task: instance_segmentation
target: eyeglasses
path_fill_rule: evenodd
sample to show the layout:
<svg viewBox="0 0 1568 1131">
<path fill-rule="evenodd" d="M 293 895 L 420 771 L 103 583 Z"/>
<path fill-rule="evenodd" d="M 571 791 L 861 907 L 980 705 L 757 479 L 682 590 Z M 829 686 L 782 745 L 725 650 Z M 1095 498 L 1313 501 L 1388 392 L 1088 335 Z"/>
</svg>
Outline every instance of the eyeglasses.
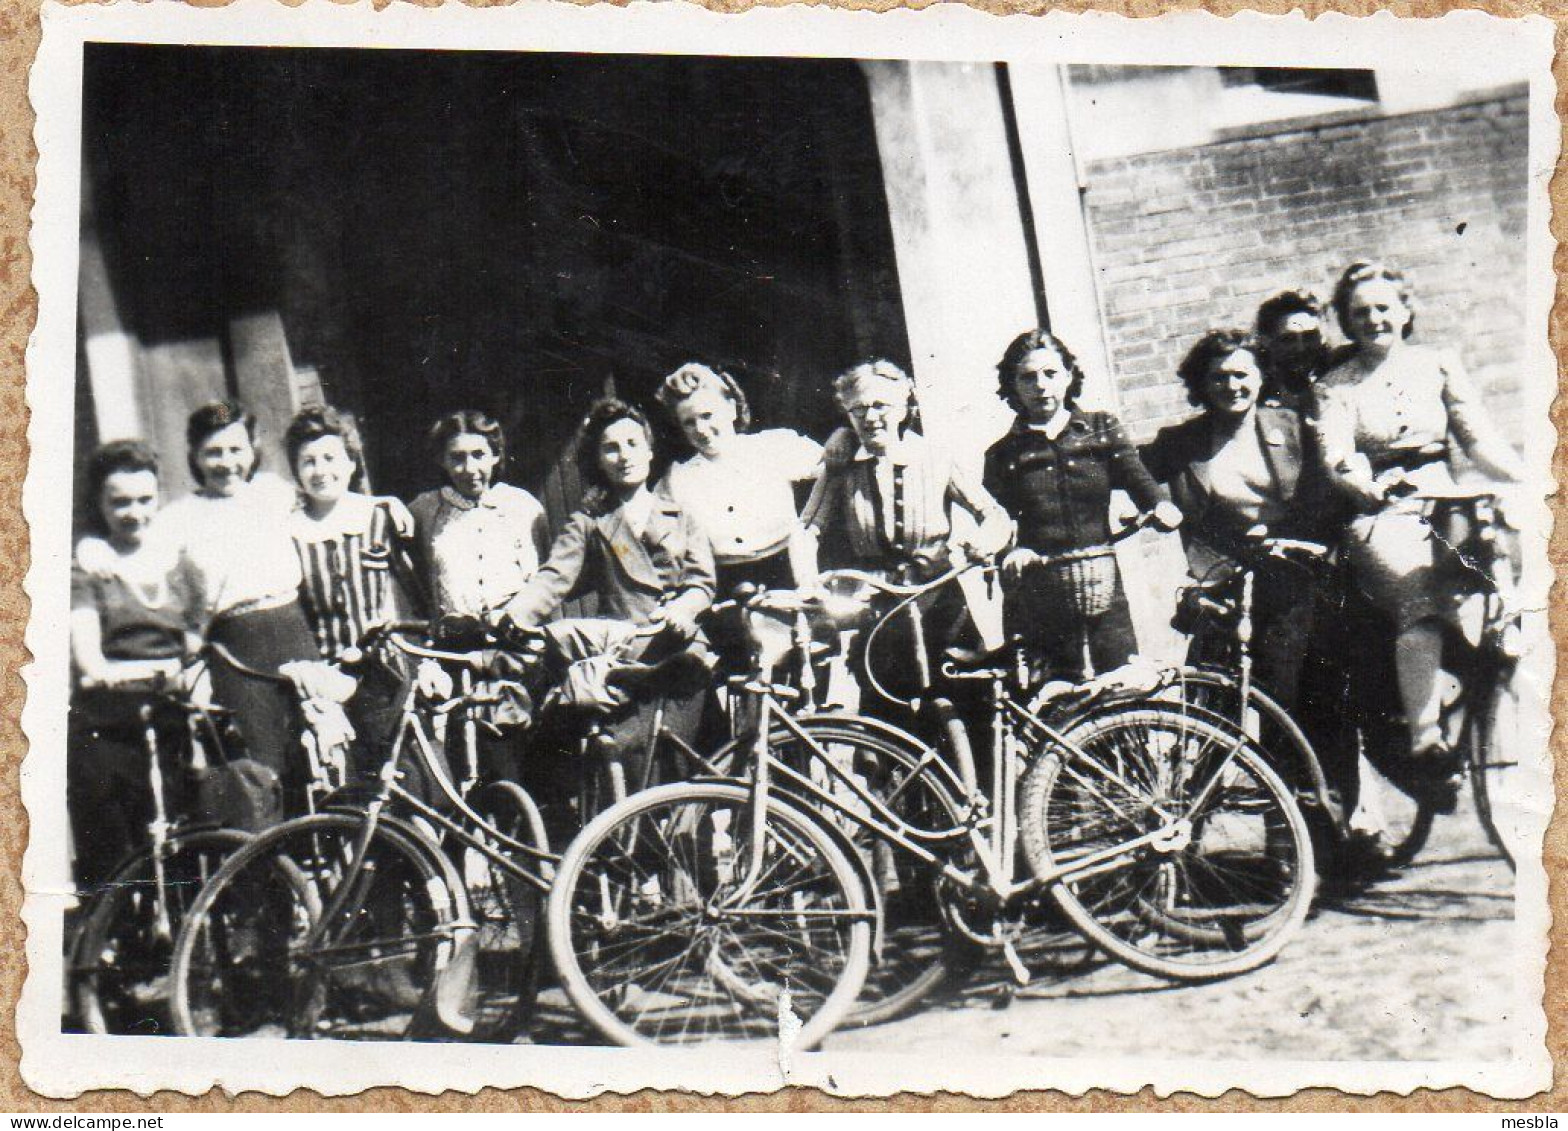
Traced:
<svg viewBox="0 0 1568 1131">
<path fill-rule="evenodd" d="M 884 416 L 895 412 L 900 406 L 890 402 L 871 402 L 871 403 L 846 406 L 845 410 L 853 419 L 864 420 L 874 416 Z"/>
</svg>

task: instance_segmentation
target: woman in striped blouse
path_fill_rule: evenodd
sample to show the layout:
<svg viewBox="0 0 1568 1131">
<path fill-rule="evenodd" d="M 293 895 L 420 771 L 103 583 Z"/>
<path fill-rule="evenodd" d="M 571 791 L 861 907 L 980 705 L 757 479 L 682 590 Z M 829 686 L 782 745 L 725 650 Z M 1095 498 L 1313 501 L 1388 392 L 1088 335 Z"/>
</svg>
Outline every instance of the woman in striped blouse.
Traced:
<svg viewBox="0 0 1568 1131">
<path fill-rule="evenodd" d="M 359 642 L 369 629 L 408 616 L 410 601 L 404 583 L 412 574 L 395 566 L 407 560 L 405 548 L 413 537 L 413 521 L 406 507 L 396 498 L 370 496 L 353 489 L 364 472 L 358 431 L 350 417 L 328 406 L 311 406 L 298 413 L 284 436 L 290 465 L 301 492 L 301 506 L 291 515 L 290 528 L 303 575 L 301 600 L 323 658 L 335 661 Z"/>
<path fill-rule="evenodd" d="M 826 446 L 826 468 L 802 516 L 807 532 L 819 538 L 822 564 L 858 568 L 904 583 L 921 583 L 935 578 L 960 559 L 989 558 L 1007 547 L 1014 532 L 1012 520 L 976 476 L 919 431 L 914 382 L 890 360 L 874 360 L 854 366 L 834 379 L 834 394 L 853 431 L 837 433 Z M 850 660 L 856 672 L 873 674 L 885 690 L 902 700 L 923 696 L 938 665 L 937 652 L 966 634 L 971 618 L 967 591 L 944 585 L 917 603 L 927 654 L 922 665 L 911 635 L 895 629 L 880 636 L 873 656 L 866 656 L 862 640 Z M 862 709 L 901 720 L 901 710 L 886 701 L 862 698 Z M 957 511 L 965 511 L 972 521 L 968 532 L 954 526 Z"/>
</svg>

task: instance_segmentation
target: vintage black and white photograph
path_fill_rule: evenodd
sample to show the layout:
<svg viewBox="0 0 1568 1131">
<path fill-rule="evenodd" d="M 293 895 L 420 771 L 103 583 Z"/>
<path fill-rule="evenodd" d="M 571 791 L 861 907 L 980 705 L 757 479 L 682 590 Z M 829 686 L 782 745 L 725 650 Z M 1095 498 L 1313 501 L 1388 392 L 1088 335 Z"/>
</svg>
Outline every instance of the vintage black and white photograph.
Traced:
<svg viewBox="0 0 1568 1131">
<path fill-rule="evenodd" d="M 1542 1007 L 1551 642 L 1546 632 L 1550 253 L 1544 184 L 1555 158 L 1550 24 L 1489 19 L 1124 21 L 790 12 L 572 11 L 536 3 L 508 13 L 229 12 L 52 11 L 32 88 L 40 111 L 39 334 L 28 362 L 32 420 L 27 902 L 32 973 L 23 1010 L 24 1071 L 35 1088 L 533 1085 L 575 1094 L 660 1084 L 738 1091 L 802 1081 L 856 1094 L 929 1087 L 1396 1088 L 1455 1083 L 1516 1097 L 1549 1085 Z"/>
</svg>

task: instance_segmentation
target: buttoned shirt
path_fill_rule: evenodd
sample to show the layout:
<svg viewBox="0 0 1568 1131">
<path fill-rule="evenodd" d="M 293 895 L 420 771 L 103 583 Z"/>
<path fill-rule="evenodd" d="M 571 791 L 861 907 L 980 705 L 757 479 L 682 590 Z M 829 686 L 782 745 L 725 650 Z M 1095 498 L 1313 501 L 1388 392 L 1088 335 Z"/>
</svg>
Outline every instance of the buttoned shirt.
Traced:
<svg viewBox="0 0 1568 1131">
<path fill-rule="evenodd" d="M 1136 449 L 1113 414 L 1073 409 L 1066 427 L 1054 438 L 1021 422 L 987 452 L 983 484 L 1018 523 L 1018 546 L 1042 553 L 1053 553 L 1105 543 L 1109 536 L 1109 501 L 1114 488 L 1128 492 L 1140 511 L 1148 511 L 1168 496 L 1141 463 Z"/>
<path fill-rule="evenodd" d="M 666 480 L 666 492 L 691 514 L 710 538 L 716 561 L 727 565 L 757 560 L 780 550 L 799 523 L 792 484 L 813 478 L 821 467 L 822 449 L 813 441 L 790 430 L 778 429 L 736 435 L 721 456 L 713 459 L 700 453 L 671 467 Z"/>
<path fill-rule="evenodd" d="M 1372 477 L 1395 467 L 1420 467 L 1425 478 L 1437 477 L 1430 486 L 1439 489 L 1447 478 L 1451 439 L 1486 471 L 1507 479 L 1519 476 L 1518 457 L 1493 426 L 1476 389 L 1453 352 L 1428 347 L 1406 346 L 1371 373 L 1356 356 L 1328 372 L 1319 385 L 1317 427 L 1329 473 L 1364 490 L 1373 490 Z"/>
<path fill-rule="evenodd" d="M 803 517 L 807 525 L 821 532 L 828 562 L 877 569 L 909 568 L 917 576 L 929 576 L 945 568 L 952 529 L 950 506 L 957 505 L 970 513 L 979 525 L 976 540 L 984 550 L 996 551 L 1006 544 L 1012 528 L 1006 514 L 973 474 L 960 467 L 944 450 L 917 433 L 910 433 L 886 456 L 874 456 L 861 447 L 849 462 L 825 471 Z M 839 562 L 832 561 L 834 543 L 840 546 Z"/>
<path fill-rule="evenodd" d="M 469 499 L 449 486 L 420 495 L 410 506 L 416 526 L 417 540 L 429 578 L 429 590 L 436 615 L 486 617 L 515 596 L 537 569 L 547 539 L 544 508 L 529 492 L 507 483 L 492 484 L 478 500 Z"/>
</svg>

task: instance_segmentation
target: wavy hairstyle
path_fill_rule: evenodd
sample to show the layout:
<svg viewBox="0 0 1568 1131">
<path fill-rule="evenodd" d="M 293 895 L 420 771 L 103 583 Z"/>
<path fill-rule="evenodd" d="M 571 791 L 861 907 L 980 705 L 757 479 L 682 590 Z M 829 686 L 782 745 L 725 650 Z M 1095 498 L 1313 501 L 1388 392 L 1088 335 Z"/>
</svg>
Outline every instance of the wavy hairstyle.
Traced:
<svg viewBox="0 0 1568 1131">
<path fill-rule="evenodd" d="M 687 362 L 665 377 L 656 394 L 656 399 L 674 422 L 678 405 L 704 388 L 714 389 L 735 405 L 736 415 L 735 427 L 737 432 L 749 431 L 752 421 L 749 402 L 735 378 L 723 370 L 698 362 Z"/>
<path fill-rule="evenodd" d="M 253 446 L 255 458 L 246 479 L 253 478 L 261 463 L 261 453 L 255 446 L 258 434 L 258 422 L 254 414 L 236 401 L 227 400 L 213 402 L 200 406 L 189 415 L 186 429 L 187 465 L 198 486 L 205 486 L 205 480 L 197 460 L 197 451 L 211 436 L 236 424 L 242 424 Z"/>
<path fill-rule="evenodd" d="M 1064 404 L 1070 408 L 1074 407 L 1085 385 L 1085 376 L 1076 356 L 1059 338 L 1045 328 L 1035 328 L 1021 334 L 1008 345 L 996 367 L 998 376 L 997 392 L 1015 413 L 1022 413 L 1022 407 L 1018 400 L 1014 386 L 1025 358 L 1036 350 L 1049 349 L 1057 354 L 1071 376 Z"/>
<path fill-rule="evenodd" d="M 583 507 L 591 512 L 601 512 L 609 503 L 610 484 L 599 465 L 598 456 L 599 443 L 605 432 L 613 425 L 625 420 L 632 420 L 641 427 L 648 441 L 650 451 L 654 450 L 653 430 L 645 413 L 634 405 L 615 397 L 605 397 L 593 403 L 579 429 L 576 441 L 576 457 L 580 476 L 589 489 L 585 491 Z"/>
<path fill-rule="evenodd" d="M 497 459 L 495 478 L 499 478 L 506 461 L 506 445 L 504 432 L 501 425 L 486 413 L 471 409 L 453 411 L 437 419 L 431 427 L 427 436 L 427 443 L 431 457 L 440 467 L 443 463 L 446 447 L 457 435 L 477 435 L 485 439 Z"/>
<path fill-rule="evenodd" d="M 354 468 L 350 481 L 350 488 L 356 488 L 361 484 L 365 468 L 361 438 L 354 416 L 327 405 L 312 405 L 304 408 L 293 419 L 285 432 L 284 441 L 291 472 L 298 478 L 297 464 L 300 451 L 308 444 L 322 438 L 335 437 L 341 440 Z"/>
<path fill-rule="evenodd" d="M 1349 323 L 1349 302 L 1356 287 L 1364 282 L 1379 281 L 1389 282 L 1396 287 L 1401 302 L 1410 314 L 1401 336 L 1407 339 L 1412 335 L 1416 318 L 1416 309 L 1411 285 L 1401 271 L 1377 261 L 1361 260 L 1347 267 L 1336 284 L 1331 303 L 1342 332 L 1354 342 Z"/>
<path fill-rule="evenodd" d="M 1275 294 L 1260 304 L 1255 317 L 1255 333 L 1261 338 L 1271 338 L 1289 318 L 1298 314 L 1307 314 L 1320 320 L 1324 313 L 1323 304 L 1317 297 L 1306 291 L 1289 290 Z"/>
<path fill-rule="evenodd" d="M 87 462 L 87 480 L 90 523 L 101 533 L 107 533 L 107 525 L 104 521 L 99 504 L 103 489 L 111 475 L 128 472 L 150 472 L 156 477 L 161 478 L 158 458 L 152 448 L 140 439 L 122 439 L 104 443 L 93 451 Z"/>
<path fill-rule="evenodd" d="M 1198 408 L 1207 408 L 1207 401 L 1204 395 L 1204 385 L 1214 365 L 1222 359 L 1237 351 L 1250 353 L 1262 373 L 1263 347 L 1256 337 L 1242 329 L 1212 329 L 1200 338 L 1179 364 L 1177 372 L 1185 387 L 1189 402 Z"/>
</svg>

